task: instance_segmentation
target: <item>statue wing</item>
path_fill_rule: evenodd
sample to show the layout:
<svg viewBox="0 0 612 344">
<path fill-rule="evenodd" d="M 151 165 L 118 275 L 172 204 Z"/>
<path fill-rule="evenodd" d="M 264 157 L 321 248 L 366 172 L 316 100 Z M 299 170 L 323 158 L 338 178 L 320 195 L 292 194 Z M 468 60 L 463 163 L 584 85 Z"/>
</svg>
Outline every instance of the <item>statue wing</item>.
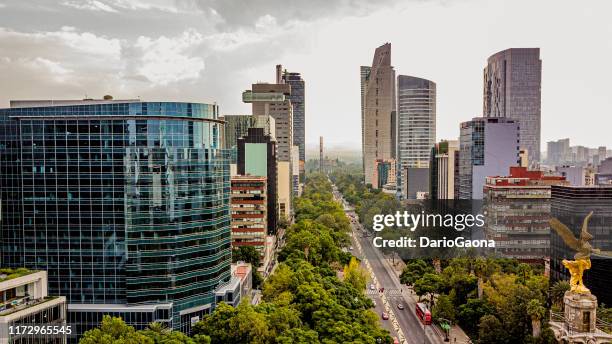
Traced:
<svg viewBox="0 0 612 344">
<path fill-rule="evenodd" d="M 599 249 L 593 249 L 593 253 L 599 256 L 610 257 L 612 257 L 612 251 L 603 251 Z"/>
<path fill-rule="evenodd" d="M 583 221 L 583 225 L 581 231 L 581 240 L 585 241 L 589 241 L 594 238 L 593 237 L 589 232 L 588 234 L 588 223 L 590 219 L 593 214 L 593 211 L 591 211 L 585 218 Z"/>
<path fill-rule="evenodd" d="M 550 218 L 549 222 L 551 226 L 569 247 L 575 250 L 579 250 L 581 246 L 580 242 L 568 227 L 555 218 Z"/>
</svg>

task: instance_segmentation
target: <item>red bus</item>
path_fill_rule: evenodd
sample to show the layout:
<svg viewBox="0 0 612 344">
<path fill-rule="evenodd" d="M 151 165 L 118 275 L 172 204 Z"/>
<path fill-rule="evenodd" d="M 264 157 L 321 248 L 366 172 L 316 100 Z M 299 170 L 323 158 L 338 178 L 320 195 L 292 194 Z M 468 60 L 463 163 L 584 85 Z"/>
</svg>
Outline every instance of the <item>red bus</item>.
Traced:
<svg viewBox="0 0 612 344">
<path fill-rule="evenodd" d="M 431 313 L 427 307 L 424 303 L 417 303 L 416 306 L 416 314 L 417 316 L 424 325 L 430 325 L 431 323 Z"/>
</svg>

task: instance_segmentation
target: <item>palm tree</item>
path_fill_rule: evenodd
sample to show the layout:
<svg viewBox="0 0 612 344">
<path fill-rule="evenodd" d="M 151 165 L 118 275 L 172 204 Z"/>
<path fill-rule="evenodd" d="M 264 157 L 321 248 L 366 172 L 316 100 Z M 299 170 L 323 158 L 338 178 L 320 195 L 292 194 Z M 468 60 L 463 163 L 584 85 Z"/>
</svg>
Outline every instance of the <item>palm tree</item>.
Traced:
<svg viewBox="0 0 612 344">
<path fill-rule="evenodd" d="M 485 259 L 481 257 L 477 257 L 473 265 L 473 271 L 477 278 L 478 276 L 478 298 L 482 300 L 483 292 L 483 280 L 486 270 L 486 261 Z"/>
<path fill-rule="evenodd" d="M 171 330 L 165 325 L 159 322 L 153 322 L 148 325 L 148 330 L 152 332 L 160 335 L 169 333 Z"/>
<path fill-rule="evenodd" d="M 532 322 L 532 336 L 535 338 L 539 337 L 541 330 L 541 321 L 544 317 L 547 309 L 543 307 L 540 301 L 536 299 L 531 299 L 527 305 L 527 310 L 526 308 L 528 314 L 531 318 Z"/>
<path fill-rule="evenodd" d="M 494 261 L 488 258 L 486 259 L 482 257 L 477 257 L 474 262 L 472 266 L 472 270 L 475 276 L 478 277 L 478 298 L 482 300 L 483 292 L 483 286 L 485 279 L 487 279 L 497 271 L 499 267 Z"/>
<path fill-rule="evenodd" d="M 563 301 L 565 293 L 565 292 L 570 290 L 570 285 L 568 281 L 562 280 L 554 283 L 552 287 L 550 289 L 550 294 L 551 302 L 555 305 L 560 306 L 562 310 L 563 308 Z"/>
</svg>

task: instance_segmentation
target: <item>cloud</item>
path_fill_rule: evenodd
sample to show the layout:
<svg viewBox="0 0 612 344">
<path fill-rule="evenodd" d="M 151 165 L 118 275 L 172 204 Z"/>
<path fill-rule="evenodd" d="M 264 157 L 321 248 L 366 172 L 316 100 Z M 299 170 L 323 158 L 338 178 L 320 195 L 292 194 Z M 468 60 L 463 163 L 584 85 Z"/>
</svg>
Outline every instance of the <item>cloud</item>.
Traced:
<svg viewBox="0 0 612 344">
<path fill-rule="evenodd" d="M 62 2 L 61 4 L 68 7 L 72 7 L 77 9 L 84 10 L 99 11 L 115 13 L 118 12 L 114 8 L 100 1 L 95 0 L 79 1 L 67 1 Z"/>
<path fill-rule="evenodd" d="M 44 55 L 51 60 L 65 60 L 65 56 L 68 63 L 71 55 L 76 58 L 82 58 L 88 60 L 93 58 L 97 61 L 106 61 L 110 62 L 119 60 L 121 52 L 121 40 L 114 38 L 109 38 L 88 32 L 79 32 L 73 27 L 64 26 L 59 31 L 37 32 L 20 32 L 0 27 L 0 55 L 16 57 L 28 57 Z"/>
<path fill-rule="evenodd" d="M 64 0 L 61 4 L 65 6 L 83 10 L 110 12 L 118 12 L 117 9 L 137 11 L 143 11 L 154 10 L 176 14 L 181 13 L 186 13 L 201 10 L 190 1 L 158 0 L 84 0 L 80 1 L 76 0 Z"/>
<path fill-rule="evenodd" d="M 73 71 L 63 66 L 57 61 L 52 61 L 41 57 L 37 57 L 31 61 L 26 60 L 25 65 L 30 67 L 33 71 L 38 72 L 49 73 L 56 82 L 62 83 L 66 82 L 69 78 Z"/>
<path fill-rule="evenodd" d="M 280 26 L 292 21 L 312 21 L 335 16 L 344 16 L 365 15 L 398 1 L 395 0 L 381 0 L 376 2 L 369 0 L 311 0 L 307 1 L 297 0 L 199 0 L 180 1 L 183 6 L 190 2 L 205 12 L 213 12 L 223 19 L 223 26 L 233 28 L 244 26 L 253 26 L 260 22 L 261 18 L 268 16 L 274 18 Z"/>
<path fill-rule="evenodd" d="M 180 37 L 170 38 L 164 36 L 154 39 L 144 36 L 139 37 L 134 46 L 141 54 L 140 61 L 141 65 L 137 69 L 137 73 L 156 85 L 166 85 L 169 83 L 184 80 L 197 79 L 204 68 L 204 60 L 200 57 L 192 57 L 187 54 L 192 51 L 203 42 L 203 38 L 201 34 L 193 29 L 188 29 Z"/>
</svg>

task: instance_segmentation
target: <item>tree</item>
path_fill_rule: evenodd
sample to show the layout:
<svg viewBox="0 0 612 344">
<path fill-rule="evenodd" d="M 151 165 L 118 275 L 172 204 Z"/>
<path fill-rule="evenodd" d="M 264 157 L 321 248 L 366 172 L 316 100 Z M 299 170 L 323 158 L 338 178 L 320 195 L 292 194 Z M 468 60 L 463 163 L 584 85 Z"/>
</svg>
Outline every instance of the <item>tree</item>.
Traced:
<svg viewBox="0 0 612 344">
<path fill-rule="evenodd" d="M 478 344 L 502 344 L 511 343 L 507 333 L 499 319 L 493 315 L 486 315 L 482 317 L 478 326 L 479 328 L 479 337 Z"/>
<path fill-rule="evenodd" d="M 438 322 L 441 319 L 446 319 L 452 323 L 453 325 L 456 321 L 456 315 L 455 308 L 449 296 L 443 294 L 439 295 L 433 308 L 432 309 L 432 315 Z"/>
<path fill-rule="evenodd" d="M 540 301 L 536 299 L 531 299 L 527 305 L 527 314 L 531 317 L 532 323 L 532 335 L 535 339 L 540 336 L 541 328 L 541 321 L 544 317 L 546 313 L 546 308 L 543 307 Z"/>
<path fill-rule="evenodd" d="M 234 263 L 239 261 L 243 261 L 252 265 L 253 269 L 257 269 L 260 265 L 261 256 L 259 252 L 255 247 L 251 246 L 239 246 L 232 251 L 232 260 Z"/>
<path fill-rule="evenodd" d="M 285 291 L 290 291 L 293 280 L 294 273 L 290 267 L 283 263 L 280 263 L 273 274 L 270 276 L 268 278 L 264 284 L 262 293 L 264 300 L 268 301 L 268 302 L 272 301 Z"/>
<path fill-rule="evenodd" d="M 356 258 L 352 257 L 348 265 L 344 267 L 344 281 L 352 285 L 355 289 L 360 290 L 365 290 L 368 279 L 368 275 L 366 270 L 362 267 L 360 265 Z"/>
<path fill-rule="evenodd" d="M 417 279 L 418 279 L 426 273 L 433 273 L 434 269 L 423 260 L 421 259 L 414 259 L 407 262 L 400 276 L 400 283 L 408 285 L 413 285 Z"/>
<path fill-rule="evenodd" d="M 482 300 L 483 291 L 482 287 L 483 283 L 483 278 L 486 273 L 486 259 L 482 258 L 483 257 L 478 257 L 475 262 L 474 265 L 474 272 L 478 279 L 478 298 Z"/>
<path fill-rule="evenodd" d="M 259 313 L 254 310 L 253 306 L 245 302 L 243 302 L 238 305 L 236 314 L 229 322 L 230 334 L 233 343 L 256 344 L 262 344 L 267 343 L 270 338 L 270 333 L 266 319 L 264 314 Z"/>
<path fill-rule="evenodd" d="M 564 304 L 563 302 L 565 293 L 571 289 L 569 282 L 564 280 L 562 280 L 554 283 L 550 290 L 550 294 L 551 302 L 555 305 L 562 309 Z"/>
<path fill-rule="evenodd" d="M 154 340 L 135 330 L 134 327 L 127 325 L 121 318 L 104 315 L 102 322 L 99 327 L 93 329 L 85 332 L 79 343 L 84 344 L 154 344 Z"/>
<path fill-rule="evenodd" d="M 473 267 L 474 273 L 478 279 L 478 298 L 481 299 L 483 295 L 483 284 L 485 279 L 487 279 L 496 272 L 500 270 L 500 267 L 496 264 L 490 259 L 486 259 L 482 257 L 477 257 L 474 262 Z"/>
<path fill-rule="evenodd" d="M 291 328 L 284 332 L 276 338 L 276 343 L 281 344 L 316 344 L 320 343 L 317 332 L 312 330 L 301 328 Z"/>
<path fill-rule="evenodd" d="M 209 336 L 212 344 L 222 344 L 232 342 L 232 335 L 230 327 L 230 321 L 236 316 L 237 310 L 233 307 L 223 302 L 216 305 L 215 311 L 212 314 L 204 316 L 203 320 L 199 321 L 192 328 L 193 335 L 202 335 Z"/>
<path fill-rule="evenodd" d="M 429 295 L 430 299 L 430 303 L 433 304 L 433 297 L 435 293 L 439 292 L 442 287 L 444 283 L 440 275 L 432 273 L 425 273 L 423 277 L 417 280 L 414 284 L 414 291 L 419 297 Z"/>
<path fill-rule="evenodd" d="M 464 304 L 462 304 L 458 307 L 457 318 L 459 325 L 472 337 L 478 335 L 478 325 L 482 317 L 489 314 L 492 314 L 494 311 L 493 307 L 485 300 L 481 299 L 470 299 Z"/>
</svg>

